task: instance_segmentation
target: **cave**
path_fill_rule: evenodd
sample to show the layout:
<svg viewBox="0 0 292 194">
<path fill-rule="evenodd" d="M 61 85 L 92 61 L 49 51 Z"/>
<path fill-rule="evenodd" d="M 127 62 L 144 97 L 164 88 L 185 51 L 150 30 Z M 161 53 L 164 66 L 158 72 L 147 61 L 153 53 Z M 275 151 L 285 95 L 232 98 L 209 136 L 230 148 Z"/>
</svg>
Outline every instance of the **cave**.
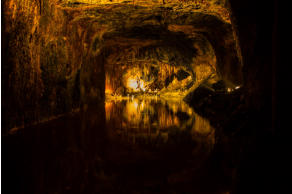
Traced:
<svg viewBox="0 0 292 194">
<path fill-rule="evenodd" d="M 1 117 L 2 193 L 9 193 L 190 193 L 205 194 L 278 193 L 276 161 L 278 129 L 280 125 L 278 90 L 278 45 L 277 41 L 278 15 L 278 5 L 276 0 L 264 4 L 249 0 L 44 0 L 1 0 Z"/>
</svg>

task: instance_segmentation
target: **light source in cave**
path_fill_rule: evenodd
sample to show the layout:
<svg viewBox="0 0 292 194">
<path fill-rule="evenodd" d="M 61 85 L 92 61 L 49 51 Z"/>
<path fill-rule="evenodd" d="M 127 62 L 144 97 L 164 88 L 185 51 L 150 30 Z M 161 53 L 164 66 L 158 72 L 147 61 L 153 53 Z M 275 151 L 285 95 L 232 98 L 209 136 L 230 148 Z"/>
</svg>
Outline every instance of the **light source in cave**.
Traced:
<svg viewBox="0 0 292 194">
<path fill-rule="evenodd" d="M 106 70 L 106 75 L 105 92 L 107 95 L 107 97 L 115 97 L 113 98 L 121 97 L 125 97 L 131 95 L 157 96 L 156 95 L 167 97 L 172 97 L 183 98 L 187 93 L 190 88 L 193 84 L 194 79 L 191 71 L 186 70 L 184 66 L 175 66 L 163 63 L 159 65 L 149 65 L 141 64 L 130 66 L 129 65 L 119 66 L 118 71 L 115 65 L 115 69 L 109 67 Z"/>
<path fill-rule="evenodd" d="M 133 77 L 129 77 L 127 81 L 127 87 L 131 89 L 136 92 L 138 91 L 142 91 L 145 92 L 146 90 L 144 81 L 137 76 L 135 77 L 137 78 Z"/>
<path fill-rule="evenodd" d="M 127 82 L 127 86 L 132 89 L 134 90 L 138 90 L 139 89 L 138 84 L 139 86 L 138 81 L 138 80 L 134 78 L 130 77 Z"/>
</svg>

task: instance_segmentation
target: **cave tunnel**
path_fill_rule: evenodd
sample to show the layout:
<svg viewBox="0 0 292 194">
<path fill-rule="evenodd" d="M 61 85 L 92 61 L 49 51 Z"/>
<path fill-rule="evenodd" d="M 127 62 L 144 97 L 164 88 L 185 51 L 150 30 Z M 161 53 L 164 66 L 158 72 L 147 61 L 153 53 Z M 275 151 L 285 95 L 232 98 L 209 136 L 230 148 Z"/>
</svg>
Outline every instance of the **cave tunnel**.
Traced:
<svg viewBox="0 0 292 194">
<path fill-rule="evenodd" d="M 1 99 L 2 193 L 177 193 L 216 194 L 251 193 L 279 193 L 276 189 L 274 163 L 272 157 L 276 152 L 276 136 L 279 123 L 276 92 L 277 75 L 277 1 L 267 2 L 264 9 L 261 3 L 249 0 L 61 0 L 2 0 L 1 20 Z"/>
</svg>

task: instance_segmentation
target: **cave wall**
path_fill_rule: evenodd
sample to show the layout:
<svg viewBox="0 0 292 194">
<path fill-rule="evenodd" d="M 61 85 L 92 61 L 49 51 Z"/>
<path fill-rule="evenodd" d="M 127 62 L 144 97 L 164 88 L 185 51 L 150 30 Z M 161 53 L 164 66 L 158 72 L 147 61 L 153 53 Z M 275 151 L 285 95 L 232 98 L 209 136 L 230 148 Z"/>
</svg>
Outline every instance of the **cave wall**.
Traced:
<svg viewBox="0 0 292 194">
<path fill-rule="evenodd" d="M 29 0 L 4 0 L 2 4 L 2 49 L 2 89 L 3 119 L 2 125 L 6 132 L 13 128 L 23 127 L 27 125 L 48 120 L 69 112 L 78 111 L 81 105 L 92 103 L 102 104 L 104 98 L 105 82 L 104 64 L 106 59 L 114 51 L 113 47 L 125 48 L 131 44 L 122 40 L 133 39 L 138 43 L 137 48 L 145 48 L 140 40 L 147 40 L 161 41 L 164 46 L 171 48 L 182 45 L 181 51 L 170 51 L 167 57 L 168 62 L 178 62 L 191 64 L 199 81 L 205 80 L 204 67 L 215 63 L 215 69 L 220 77 L 237 85 L 241 83 L 241 64 L 239 63 L 231 24 L 228 18 L 228 13 L 222 5 L 212 1 L 212 3 L 205 2 L 197 4 L 196 2 L 169 2 L 147 5 L 127 2 L 119 4 L 85 6 L 66 1 L 56 0 L 41 0 L 37 1 Z M 195 57 L 181 57 L 180 54 L 191 53 L 192 49 L 184 41 L 194 37 L 211 46 L 216 56 L 216 62 L 213 56 L 207 57 L 204 53 Z M 179 39 L 172 45 L 167 45 L 168 38 L 187 37 L 183 42 Z"/>
<path fill-rule="evenodd" d="M 157 94 L 166 96 L 173 95 L 177 91 L 176 96 L 183 98 L 194 83 L 196 88 L 197 86 L 212 75 L 216 74 L 216 57 L 213 48 L 206 38 L 196 34 L 190 37 L 179 31 L 173 31 L 163 28 L 155 33 L 152 28 L 146 27 L 141 27 L 141 31 L 149 30 L 147 34 L 154 33 L 152 35 L 164 37 L 161 39 L 153 39 L 145 40 L 140 38 L 138 34 L 134 34 L 134 29 L 127 31 L 124 35 L 132 34 L 131 38 L 119 37 L 119 39 L 115 39 L 114 44 L 105 41 L 104 43 L 110 51 L 110 55 L 107 57 L 105 65 L 106 77 L 106 84 L 107 90 L 113 94 L 124 95 L 122 91 L 128 90 L 126 78 L 140 77 L 147 93 L 157 91 Z"/>
<path fill-rule="evenodd" d="M 272 54 L 273 38 L 273 27 L 275 20 L 273 13 L 275 13 L 274 8 L 273 1 L 269 1 L 266 5 L 261 5 L 259 2 L 251 5 L 250 1 L 236 1 L 230 0 L 230 7 L 232 11 L 232 24 L 236 30 L 237 39 L 241 50 L 243 63 L 244 63 L 243 69 L 244 83 L 250 106 L 255 107 L 258 111 L 270 104 L 272 100 L 272 79 L 274 72 L 272 70 L 273 52 Z"/>
<path fill-rule="evenodd" d="M 2 1 L 2 65 L 2 104 L 2 132 L 5 133 L 14 128 L 24 127 L 28 125 L 45 121 L 55 118 L 65 113 L 79 111 L 80 104 L 86 104 L 87 96 L 95 96 L 98 101 L 103 101 L 104 81 L 103 65 L 99 65 L 99 59 L 92 55 L 90 46 L 95 27 L 92 23 L 90 26 L 82 26 L 82 23 L 72 21 L 73 17 L 57 7 L 58 0 L 43 0 L 37 1 L 27 0 L 23 1 L 11 0 Z M 98 78 L 99 83 L 88 86 L 87 74 L 94 75 Z M 96 65 L 89 70 L 85 68 L 87 63 L 95 63 Z"/>
<path fill-rule="evenodd" d="M 174 8 L 155 7 L 139 7 L 127 4 L 120 4 L 118 6 L 87 8 L 82 10 L 84 14 L 80 18 L 87 22 L 94 21 L 107 26 L 108 30 L 101 35 L 97 37 L 95 42 L 99 43 L 100 48 L 111 45 L 113 53 L 118 52 L 122 55 L 130 56 L 133 63 L 139 59 L 139 54 L 143 54 L 143 50 L 147 50 L 149 56 L 143 56 L 150 60 L 163 62 L 171 64 L 184 65 L 188 68 L 191 67 L 193 72 L 196 72 L 196 80 L 198 84 L 193 88 L 193 90 L 210 75 L 203 75 L 207 72 L 212 72 L 212 68 L 205 71 L 207 66 L 211 67 L 215 69 L 220 78 L 234 86 L 242 84 L 242 64 L 237 52 L 231 24 L 221 18 L 208 13 L 195 12 L 190 14 L 185 12 L 176 11 Z M 149 41 L 155 41 L 160 42 L 160 45 L 156 43 L 150 43 Z M 159 49 L 162 45 L 168 49 Z M 143 46 L 148 41 L 149 47 Z M 191 52 L 198 49 L 198 53 Z M 116 47 L 120 49 L 113 51 Z M 174 51 L 175 46 L 178 51 Z M 156 51 L 151 51 L 154 47 Z M 117 71 L 118 65 L 114 71 Z M 196 38 L 197 44 L 194 43 Z M 193 45 L 189 46 L 192 41 Z M 215 53 L 215 58 L 212 53 Z"/>
</svg>

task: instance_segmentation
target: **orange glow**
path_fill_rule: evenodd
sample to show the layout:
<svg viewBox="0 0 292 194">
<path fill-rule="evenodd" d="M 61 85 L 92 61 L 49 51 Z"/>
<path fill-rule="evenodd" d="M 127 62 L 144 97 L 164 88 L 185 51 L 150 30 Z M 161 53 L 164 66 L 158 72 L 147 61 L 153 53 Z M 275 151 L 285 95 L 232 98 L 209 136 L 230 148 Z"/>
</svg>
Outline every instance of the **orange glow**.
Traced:
<svg viewBox="0 0 292 194">
<path fill-rule="evenodd" d="M 137 79 L 134 77 L 129 77 L 127 81 L 127 87 L 135 91 L 139 91 L 140 90 L 144 91 L 146 90 L 145 86 L 145 82 L 142 80 L 138 78 Z M 138 77 L 137 75 L 136 77 Z"/>
<path fill-rule="evenodd" d="M 110 76 L 107 74 L 106 73 L 105 87 L 105 93 L 108 94 L 112 94 L 113 92 L 113 88 L 111 84 Z"/>
<path fill-rule="evenodd" d="M 144 85 L 145 85 L 143 80 L 140 80 L 140 89 L 143 91 L 147 90 L 146 89 Z"/>
<path fill-rule="evenodd" d="M 147 128 L 157 124 L 160 128 L 166 128 L 174 126 L 181 127 L 182 120 L 178 117 L 177 113 L 178 111 L 183 112 L 189 116 L 190 123 L 192 123 L 192 119 L 193 112 L 191 108 L 182 101 L 168 101 L 160 99 L 159 102 L 163 102 L 162 104 L 160 103 L 157 104 L 157 100 L 149 98 L 130 98 L 126 99 L 123 99 L 126 103 L 122 106 L 123 112 L 123 120 L 127 126 L 131 126 L 135 128 L 141 126 L 141 125 Z M 121 100 L 121 99 L 112 98 L 111 100 L 106 101 L 105 107 L 107 116 L 108 121 L 111 119 L 110 114 L 114 114 L 112 112 L 114 108 L 114 103 Z M 119 114 L 115 116 L 120 116 L 120 112 Z"/>
<path fill-rule="evenodd" d="M 111 118 L 111 114 L 113 107 L 113 103 L 111 102 L 105 102 L 105 108 L 106 116 L 106 120 L 110 120 Z"/>
<path fill-rule="evenodd" d="M 110 85 L 106 84 L 105 91 L 106 94 L 110 94 L 114 92 L 113 91 Z"/>
<path fill-rule="evenodd" d="M 139 89 L 138 88 L 138 81 L 132 77 L 130 77 L 127 82 L 127 86 L 132 89 L 135 90 Z"/>
<path fill-rule="evenodd" d="M 110 129 L 116 129 L 110 132 L 112 137 L 125 138 L 125 140 L 135 143 L 138 138 L 144 138 L 151 139 L 162 138 L 165 143 L 168 139 L 168 136 L 172 129 L 176 129 L 180 131 L 184 131 L 189 130 L 192 136 L 192 139 L 207 142 L 209 147 L 215 143 L 214 128 L 210 125 L 209 121 L 195 113 L 192 108 L 187 105 L 184 101 L 178 100 L 168 100 L 161 98 L 159 100 L 149 97 L 137 98 L 118 99 L 112 98 L 107 100 L 105 104 L 106 118 L 107 125 L 111 125 Z M 120 134 L 117 137 L 116 134 Z"/>
</svg>

